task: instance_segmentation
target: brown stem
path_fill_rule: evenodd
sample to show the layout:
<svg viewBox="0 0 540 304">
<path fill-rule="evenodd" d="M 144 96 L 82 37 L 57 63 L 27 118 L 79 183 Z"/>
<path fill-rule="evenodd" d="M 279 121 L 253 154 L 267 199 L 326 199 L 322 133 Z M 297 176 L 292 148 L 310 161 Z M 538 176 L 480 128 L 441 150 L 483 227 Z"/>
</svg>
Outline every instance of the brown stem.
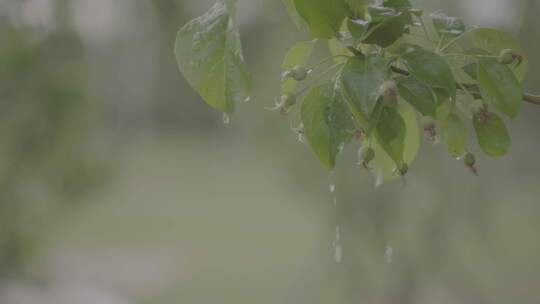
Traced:
<svg viewBox="0 0 540 304">
<path fill-rule="evenodd" d="M 540 105 L 540 95 L 536 95 L 529 93 L 523 93 L 523 100 L 530 103 L 537 105 Z M 407 76 L 411 73 L 408 71 L 395 66 L 391 66 L 391 70 L 395 73 Z M 477 87 L 475 84 L 465 83 L 461 83 L 463 84 L 457 85 L 458 90 L 464 88 L 462 87 L 469 89 L 473 89 Z"/>
</svg>

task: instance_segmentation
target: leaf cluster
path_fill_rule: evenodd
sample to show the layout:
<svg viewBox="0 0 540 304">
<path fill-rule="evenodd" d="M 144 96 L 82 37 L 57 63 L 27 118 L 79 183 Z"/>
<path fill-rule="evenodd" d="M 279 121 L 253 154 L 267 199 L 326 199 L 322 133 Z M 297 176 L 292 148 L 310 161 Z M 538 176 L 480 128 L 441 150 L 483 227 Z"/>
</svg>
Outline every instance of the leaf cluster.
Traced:
<svg viewBox="0 0 540 304">
<path fill-rule="evenodd" d="M 470 134 L 474 134 L 481 149 L 489 156 L 498 157 L 505 155 L 509 151 L 510 139 L 503 116 L 512 119 L 516 117 L 522 104 L 522 84 L 527 72 L 527 59 L 518 43 L 507 33 L 493 29 L 467 27 L 462 20 L 439 12 L 428 14 L 412 6 L 409 0 L 385 0 L 376 4 L 363 0 L 282 0 L 295 24 L 305 26 L 313 39 L 294 45 L 284 58 L 281 91 L 274 108 L 284 114 L 299 110 L 302 126 L 296 131 L 305 137 L 321 162 L 330 169 L 334 168 L 340 151 L 353 140 L 359 141 L 363 151 L 359 156 L 359 162 L 375 174 L 378 181 L 386 181 L 404 175 L 415 158 L 420 145 L 422 130 L 433 143 L 441 142 L 455 159 L 467 156 L 467 166 L 471 167 Z M 227 114 L 233 113 L 235 104 L 248 98 L 251 79 L 243 57 L 237 26 L 234 20 L 233 4 L 220 1 L 204 15 L 186 24 L 178 33 L 175 51 L 179 68 L 189 82 L 211 106 Z M 314 64 L 311 59 L 314 48 L 322 44 L 327 46 L 329 56 Z"/>
</svg>

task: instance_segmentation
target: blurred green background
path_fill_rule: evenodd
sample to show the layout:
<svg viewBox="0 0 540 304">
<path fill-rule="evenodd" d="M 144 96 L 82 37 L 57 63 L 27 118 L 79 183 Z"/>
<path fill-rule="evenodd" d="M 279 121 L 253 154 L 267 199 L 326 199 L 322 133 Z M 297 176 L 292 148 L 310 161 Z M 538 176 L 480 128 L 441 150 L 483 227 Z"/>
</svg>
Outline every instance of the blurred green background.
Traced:
<svg viewBox="0 0 540 304">
<path fill-rule="evenodd" d="M 520 117 L 510 124 L 513 141 L 512 151 L 502 159 L 479 158 L 479 179 L 446 153 L 443 147 L 425 144 L 409 176 L 407 187 L 395 182 L 375 188 L 372 176 L 354 164 L 355 147 L 347 148 L 333 177 L 323 168 L 307 146 L 298 143 L 288 120 L 263 108 L 272 105 L 279 87 L 280 61 L 290 45 L 309 37 L 295 28 L 278 0 L 238 0 L 239 20 L 247 60 L 255 76 L 252 102 L 241 105 L 230 125 L 223 125 L 221 115 L 202 102 L 178 72 L 172 51 L 176 32 L 184 23 L 208 10 L 214 0 L 0 0 L 0 304 L 65 303 L 236 303 L 538 303 L 540 299 L 540 198 L 540 138 L 537 131 L 540 107 L 525 104 Z M 540 92 L 540 3 L 536 0 L 424 1 L 414 3 L 430 12 L 439 9 L 464 18 L 467 24 L 508 30 L 524 45 L 532 63 L 526 90 Z M 340 232 L 341 263 L 334 262 L 336 226 Z M 328 185 L 336 183 L 336 194 L 330 193 Z"/>
</svg>

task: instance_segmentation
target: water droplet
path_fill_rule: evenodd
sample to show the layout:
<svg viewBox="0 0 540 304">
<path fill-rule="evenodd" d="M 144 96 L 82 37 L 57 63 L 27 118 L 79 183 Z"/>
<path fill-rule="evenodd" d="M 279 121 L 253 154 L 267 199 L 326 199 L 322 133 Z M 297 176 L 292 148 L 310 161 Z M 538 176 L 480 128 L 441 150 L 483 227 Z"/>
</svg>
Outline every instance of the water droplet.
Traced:
<svg viewBox="0 0 540 304">
<path fill-rule="evenodd" d="M 388 245 L 386 246 L 385 255 L 387 264 L 388 264 L 392 263 L 393 259 L 393 255 L 394 251 L 392 246 Z"/>
<path fill-rule="evenodd" d="M 244 100 L 245 104 L 246 103 L 251 101 L 251 96 L 247 96 Z"/>
<path fill-rule="evenodd" d="M 346 145 L 342 143 L 342 145 L 341 143 L 338 147 L 338 152 L 340 153 L 344 150 L 345 146 Z"/>
<path fill-rule="evenodd" d="M 336 188 L 335 184 L 331 183 L 329 186 L 329 189 L 331 193 L 334 193 L 336 189 Z"/>
<path fill-rule="evenodd" d="M 336 263 L 341 263 L 342 259 L 342 248 L 340 244 L 336 244 L 338 245 L 334 246 L 334 258 Z"/>
<path fill-rule="evenodd" d="M 354 19 L 350 20 L 350 21 L 358 25 L 362 26 L 366 26 L 370 23 L 367 21 L 365 21 L 361 19 Z"/>
<path fill-rule="evenodd" d="M 223 116 L 223 124 L 228 125 L 226 124 L 230 124 L 230 116 L 226 113 L 224 113 Z"/>
<path fill-rule="evenodd" d="M 384 178 L 383 174 L 382 169 L 380 169 L 376 171 L 375 187 L 380 187 L 384 182 Z"/>
</svg>

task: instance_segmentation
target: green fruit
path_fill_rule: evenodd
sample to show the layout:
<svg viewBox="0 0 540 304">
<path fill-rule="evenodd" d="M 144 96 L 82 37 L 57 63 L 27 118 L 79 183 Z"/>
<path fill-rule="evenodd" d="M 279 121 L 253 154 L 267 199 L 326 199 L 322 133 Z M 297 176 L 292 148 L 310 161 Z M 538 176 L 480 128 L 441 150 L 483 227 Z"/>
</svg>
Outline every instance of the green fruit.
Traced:
<svg viewBox="0 0 540 304">
<path fill-rule="evenodd" d="M 369 147 L 363 147 L 359 149 L 358 154 L 359 160 L 363 162 L 365 164 L 367 164 L 372 161 L 375 157 L 375 152 L 373 148 Z"/>
<path fill-rule="evenodd" d="M 463 159 L 464 160 L 464 164 L 469 167 L 473 167 L 476 163 L 476 158 L 474 154 L 467 152 L 469 153 L 466 153 Z"/>
<path fill-rule="evenodd" d="M 293 94 L 285 94 L 280 96 L 280 105 L 285 108 L 288 108 L 296 104 L 296 96 Z"/>
<path fill-rule="evenodd" d="M 305 67 L 297 65 L 298 66 L 295 66 L 291 69 L 290 74 L 294 80 L 301 81 L 306 79 L 308 75 L 308 71 Z"/>
<path fill-rule="evenodd" d="M 506 65 L 514 63 L 515 61 L 519 56 L 514 50 L 508 49 L 506 49 L 501 51 L 497 60 L 500 64 L 504 64 Z"/>
</svg>

